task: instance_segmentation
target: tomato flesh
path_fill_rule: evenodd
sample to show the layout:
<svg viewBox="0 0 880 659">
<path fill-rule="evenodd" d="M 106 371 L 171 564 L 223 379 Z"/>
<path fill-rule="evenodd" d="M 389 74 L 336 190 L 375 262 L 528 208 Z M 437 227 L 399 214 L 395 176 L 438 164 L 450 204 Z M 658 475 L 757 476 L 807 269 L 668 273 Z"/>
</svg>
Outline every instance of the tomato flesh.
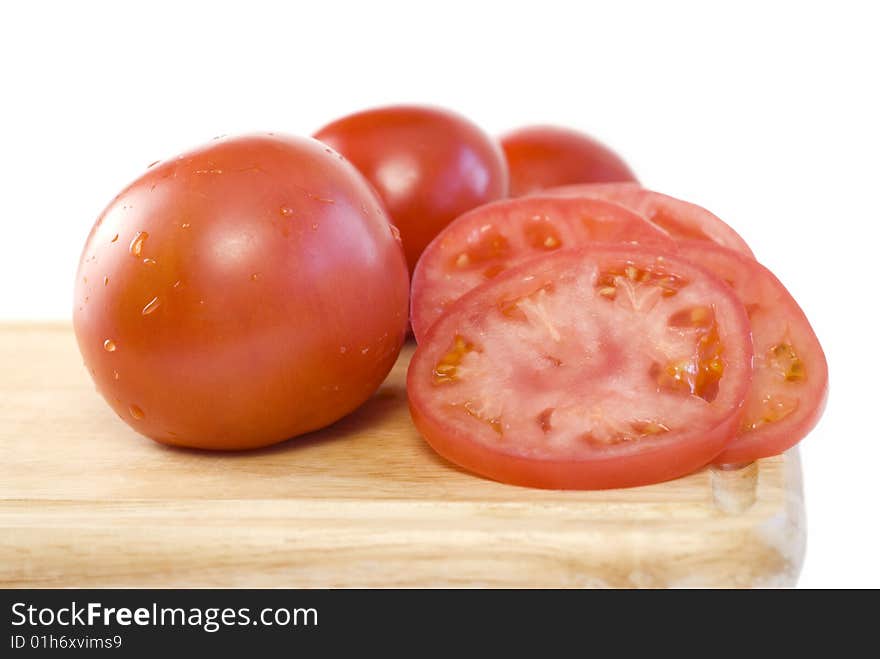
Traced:
<svg viewBox="0 0 880 659">
<path fill-rule="evenodd" d="M 635 243 L 654 246 L 668 251 L 674 248 L 674 242 L 664 231 L 635 213 L 617 204 L 602 200 L 592 199 L 541 197 L 535 196 L 497 202 L 469 211 L 443 230 L 425 251 L 413 275 L 412 294 L 412 326 L 417 341 L 455 300 L 471 289 L 497 276 L 506 270 L 531 258 L 566 248 L 597 243 Z"/>
<path fill-rule="evenodd" d="M 639 246 L 599 245 L 566 250 L 528 261 L 464 295 L 425 333 L 407 372 L 412 419 L 429 444 L 444 457 L 476 473 L 507 483 L 557 489 L 595 489 L 641 485 L 679 477 L 704 466 L 722 451 L 738 429 L 751 376 L 751 340 L 746 312 L 730 289 L 712 274 L 675 256 Z"/>
<path fill-rule="evenodd" d="M 621 157 L 606 146 L 590 136 L 571 129 L 554 126 L 527 126 L 507 133 L 500 138 L 510 172 L 510 195 L 516 197 L 537 192 L 548 188 L 570 184 L 627 181 L 636 181 L 635 175 Z"/>
<path fill-rule="evenodd" d="M 715 243 L 754 258 L 752 251 L 742 237 L 728 225 L 711 212 L 697 205 L 660 193 L 645 189 L 637 183 L 610 183 L 605 184 L 561 186 L 546 192 L 550 194 L 556 194 L 566 196 L 584 196 L 604 199 L 618 203 L 641 214 L 655 224 L 663 228 L 676 240 L 700 240 Z"/>
<path fill-rule="evenodd" d="M 781 282 L 765 267 L 733 251 L 703 243 L 681 243 L 680 255 L 709 270 L 729 284 L 743 303 L 750 319 L 754 346 L 754 376 L 738 435 L 715 461 L 719 463 L 744 463 L 780 453 L 799 442 L 816 424 L 824 408 L 828 383 L 827 363 L 821 346 L 804 313 Z"/>
<path fill-rule="evenodd" d="M 374 192 L 351 165 L 315 140 L 255 135 L 220 140 L 155 165 L 118 195 L 98 219 L 82 253 L 75 291 L 74 327 L 83 357 L 101 394 L 123 420 L 140 433 L 166 444 L 211 449 L 242 449 L 268 445 L 329 424 L 363 403 L 383 381 L 398 355 L 407 327 L 408 277 L 403 251 Z"/>
</svg>

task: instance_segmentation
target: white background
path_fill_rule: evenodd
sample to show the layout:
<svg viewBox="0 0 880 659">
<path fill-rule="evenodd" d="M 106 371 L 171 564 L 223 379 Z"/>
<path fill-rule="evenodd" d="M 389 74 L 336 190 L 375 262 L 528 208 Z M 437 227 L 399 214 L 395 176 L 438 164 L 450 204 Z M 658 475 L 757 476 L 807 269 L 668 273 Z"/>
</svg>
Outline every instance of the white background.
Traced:
<svg viewBox="0 0 880 659">
<path fill-rule="evenodd" d="M 308 134 L 332 118 L 364 107 L 394 102 L 424 102 L 455 108 L 494 133 L 527 123 L 552 122 L 588 130 L 624 154 L 647 186 L 701 203 L 732 224 L 803 305 L 826 349 L 833 381 L 826 416 L 803 445 L 808 518 L 808 552 L 800 586 L 880 586 L 877 463 L 880 456 L 878 333 L 880 130 L 878 21 L 871 3 L 551 2 L 411 2 L 169 3 L 15 2 L 4 9 L 0 31 L 0 293 L 0 319 L 68 319 L 75 267 L 88 230 L 105 203 L 150 163 L 221 134 L 263 130 Z"/>
</svg>

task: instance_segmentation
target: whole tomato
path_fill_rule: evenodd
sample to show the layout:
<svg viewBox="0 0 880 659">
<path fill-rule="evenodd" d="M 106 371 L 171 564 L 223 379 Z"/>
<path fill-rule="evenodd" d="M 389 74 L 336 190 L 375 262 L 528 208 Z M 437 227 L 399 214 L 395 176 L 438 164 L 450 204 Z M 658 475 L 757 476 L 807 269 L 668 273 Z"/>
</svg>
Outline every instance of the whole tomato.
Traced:
<svg viewBox="0 0 880 659">
<path fill-rule="evenodd" d="M 408 274 L 402 249 L 376 195 L 355 168 L 316 140 L 265 135 L 219 140 L 155 165 L 120 193 L 100 215 L 86 243 L 76 279 L 74 325 L 81 352 L 99 390 L 119 416 L 140 433 L 162 443 L 210 449 L 243 449 L 268 445 L 323 427 L 355 409 L 375 391 L 395 362 L 407 328 Z"/>
<path fill-rule="evenodd" d="M 538 125 L 525 127 L 512 131 L 501 137 L 501 143 L 509 166 L 511 196 L 520 196 L 556 186 L 578 183 L 594 183 L 636 181 L 636 177 L 624 160 L 605 145 L 588 135 L 568 128 Z"/>
<path fill-rule="evenodd" d="M 457 114 L 436 108 L 415 106 L 392 106 L 363 111 L 332 122 L 315 133 L 315 137 L 337 150 L 353 163 L 373 185 L 383 200 L 393 222 L 400 231 L 409 267 L 413 269 L 422 251 L 443 228 L 458 216 L 472 208 L 506 196 L 508 187 L 507 170 L 503 154 L 496 142 L 473 123 Z"/>
</svg>

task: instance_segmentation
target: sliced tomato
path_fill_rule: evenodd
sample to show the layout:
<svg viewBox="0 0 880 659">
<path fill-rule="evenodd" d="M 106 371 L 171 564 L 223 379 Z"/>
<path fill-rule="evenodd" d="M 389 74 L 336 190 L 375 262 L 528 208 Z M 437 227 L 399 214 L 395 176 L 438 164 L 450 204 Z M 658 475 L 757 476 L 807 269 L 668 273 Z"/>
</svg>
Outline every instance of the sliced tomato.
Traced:
<svg viewBox="0 0 880 659">
<path fill-rule="evenodd" d="M 643 188 L 638 183 L 624 182 L 622 183 L 606 183 L 563 186 L 543 191 L 542 194 L 554 194 L 566 196 L 584 196 L 609 200 L 623 205 L 643 215 L 655 224 L 663 228 L 675 239 L 709 241 L 734 250 L 754 259 L 754 255 L 744 239 L 721 219 L 701 206 Z"/>
<path fill-rule="evenodd" d="M 407 383 L 411 416 L 422 435 L 441 456 L 473 472 L 507 483 L 554 489 L 597 489 L 642 485 L 675 478 L 696 471 L 719 454 L 738 431 L 751 376 L 752 347 L 747 314 L 731 289 L 709 272 L 678 257 L 635 246 L 600 245 L 563 251 L 533 259 L 472 290 L 450 307 L 421 340 L 409 367 Z"/>
<path fill-rule="evenodd" d="M 816 424 L 824 408 L 828 383 L 827 363 L 821 346 L 804 313 L 782 283 L 765 267 L 730 250 L 700 242 L 687 242 L 680 245 L 680 255 L 711 271 L 730 285 L 743 303 L 750 319 L 754 346 L 754 371 L 752 387 L 746 402 L 745 411 L 738 436 L 715 460 L 719 463 L 744 463 L 783 452 L 801 440 Z"/>
<path fill-rule="evenodd" d="M 414 334 L 417 341 L 453 301 L 468 291 L 515 265 L 539 255 L 565 248 L 596 243 L 624 242 L 651 245 L 667 250 L 674 249 L 675 243 L 666 232 L 634 212 L 612 202 L 586 198 L 561 198 L 533 196 L 487 204 L 464 214 L 444 229 L 423 253 L 413 276 L 411 299 L 411 317 Z"/>
</svg>

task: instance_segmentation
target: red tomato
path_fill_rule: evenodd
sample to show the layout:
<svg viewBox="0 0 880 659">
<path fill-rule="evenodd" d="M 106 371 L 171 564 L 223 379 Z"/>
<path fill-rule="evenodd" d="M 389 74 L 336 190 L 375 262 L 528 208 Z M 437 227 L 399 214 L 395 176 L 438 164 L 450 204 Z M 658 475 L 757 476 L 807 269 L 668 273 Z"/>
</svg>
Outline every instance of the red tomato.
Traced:
<svg viewBox="0 0 880 659">
<path fill-rule="evenodd" d="M 547 488 L 597 489 L 641 485 L 678 477 L 704 466 L 723 450 L 738 428 L 750 382 L 752 349 L 747 314 L 731 289 L 707 271 L 676 257 L 633 246 L 598 245 L 559 252 L 530 260 L 473 290 L 455 303 L 428 331 L 409 366 L 407 384 L 411 413 L 416 426 L 436 452 L 471 471 L 508 483 Z"/>
<path fill-rule="evenodd" d="M 513 131 L 501 137 L 501 144 L 506 157 L 510 173 L 510 196 L 521 196 L 548 188 L 570 184 L 633 181 L 637 180 L 633 172 L 620 156 L 590 136 L 571 129 L 552 126 L 528 126 Z"/>
<path fill-rule="evenodd" d="M 628 242 L 652 245 L 668 250 L 674 249 L 674 243 L 667 233 L 635 213 L 617 204 L 595 199 L 540 197 L 536 196 L 502 201 L 480 207 L 465 214 L 446 227 L 424 252 L 413 275 L 411 313 L 413 330 L 417 341 L 455 300 L 468 291 L 513 266 L 541 254 L 559 249 L 600 242 Z"/>
<path fill-rule="evenodd" d="M 575 185 L 557 188 L 547 193 L 565 196 L 584 196 L 603 199 L 621 204 L 643 215 L 657 225 L 665 229 L 673 238 L 685 240 L 701 240 L 715 243 L 754 258 L 752 251 L 743 239 L 729 226 L 711 212 L 697 205 L 646 189 L 635 183 Z"/>
<path fill-rule="evenodd" d="M 329 424 L 362 404 L 384 379 L 397 357 L 407 326 L 408 277 L 403 253 L 376 196 L 356 170 L 319 142 L 309 139 L 257 135 L 217 141 L 156 165 L 119 194 L 99 217 L 85 245 L 76 281 L 74 325 L 81 352 L 99 390 L 120 417 L 139 432 L 162 443 L 210 449 L 242 449 L 268 445 Z"/>
<path fill-rule="evenodd" d="M 731 285 L 745 306 L 750 318 L 754 347 L 754 372 L 752 388 L 746 402 L 745 412 L 738 436 L 715 460 L 719 463 L 744 463 L 780 453 L 799 442 L 816 424 L 823 410 L 827 394 L 828 373 L 824 353 L 804 313 L 779 280 L 765 267 L 730 250 L 695 242 L 682 243 L 680 254 L 695 263 L 706 268 Z"/>
<path fill-rule="evenodd" d="M 364 111 L 337 120 L 316 132 L 315 137 L 332 147 L 352 162 L 374 186 L 383 200 L 393 222 L 400 232 L 411 272 L 421 253 L 437 233 L 456 217 L 474 207 L 506 196 L 508 187 L 507 170 L 500 147 L 477 126 L 459 115 L 440 109 L 412 106 L 393 106 Z"/>
</svg>

